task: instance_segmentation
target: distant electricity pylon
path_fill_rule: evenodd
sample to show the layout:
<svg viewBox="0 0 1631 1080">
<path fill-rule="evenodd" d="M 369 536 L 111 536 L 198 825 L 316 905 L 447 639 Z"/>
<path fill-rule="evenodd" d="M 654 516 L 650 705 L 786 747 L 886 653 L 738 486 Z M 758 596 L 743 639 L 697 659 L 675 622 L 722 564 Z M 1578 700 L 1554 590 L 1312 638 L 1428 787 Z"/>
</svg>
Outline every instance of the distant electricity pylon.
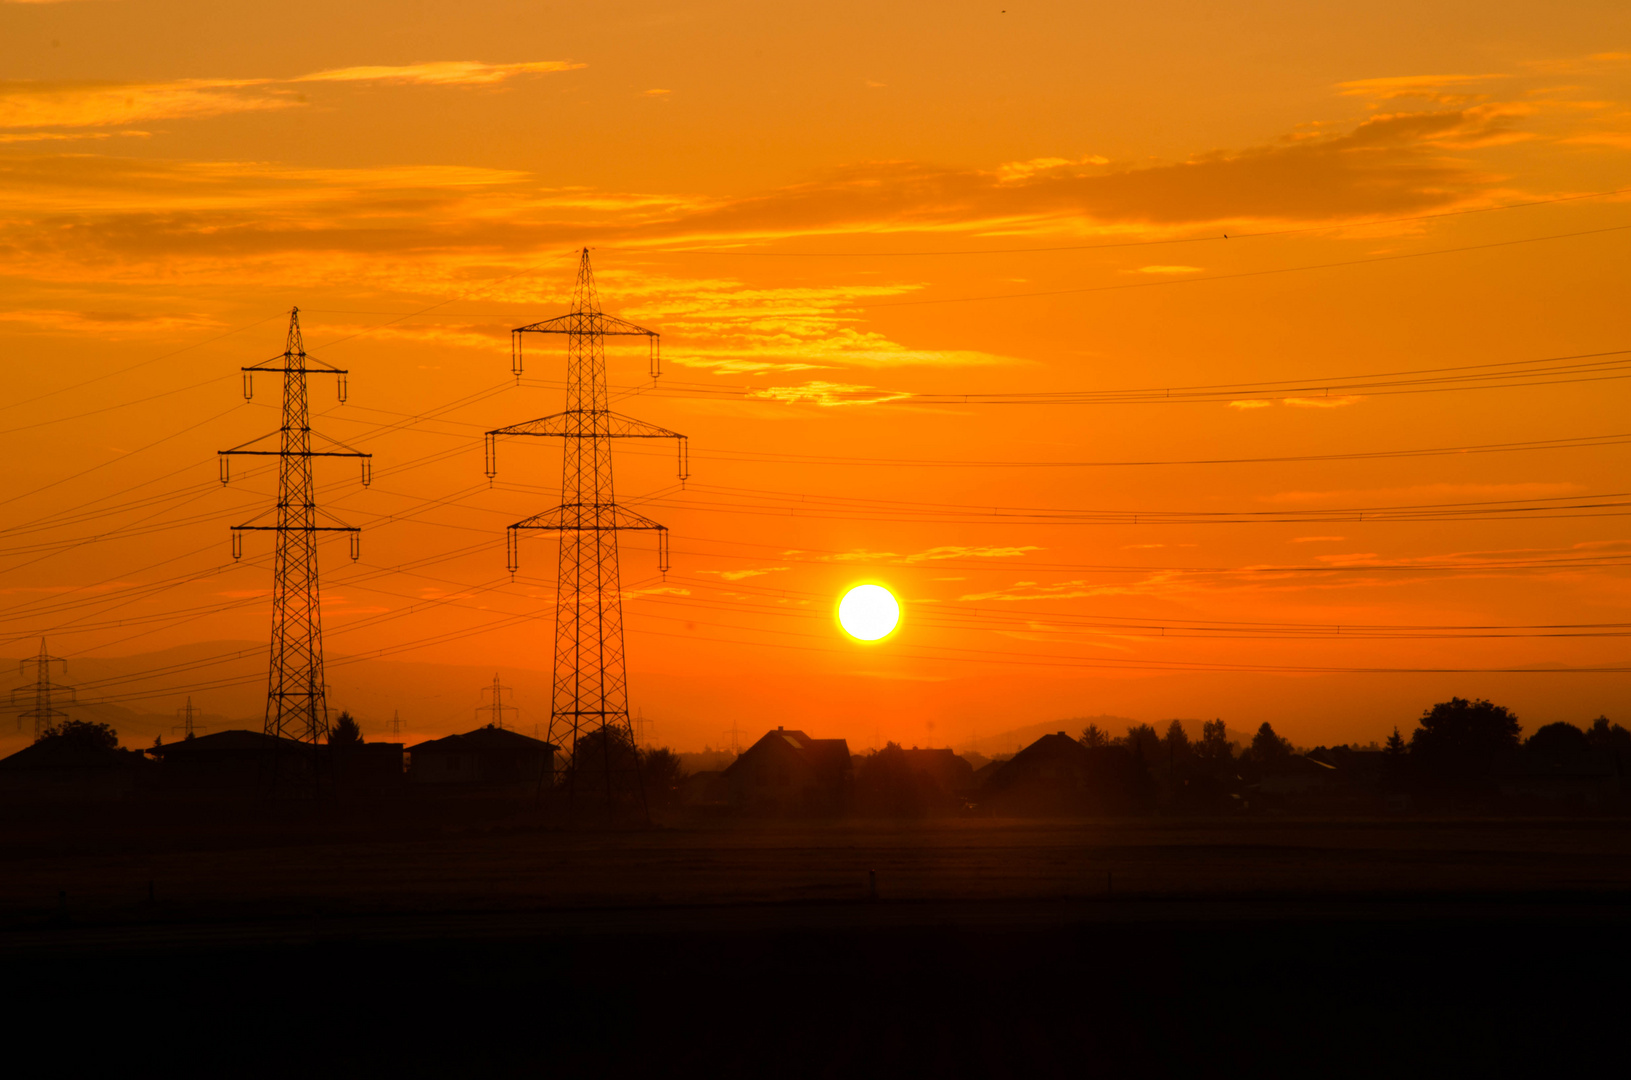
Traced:
<svg viewBox="0 0 1631 1080">
<path fill-rule="evenodd" d="M 190 695 L 184 707 L 177 709 L 177 717 L 182 719 L 182 723 L 172 727 L 173 732 L 178 730 L 184 732 L 184 738 L 193 738 L 198 730 L 208 730 L 195 723 L 195 710 Z"/>
<path fill-rule="evenodd" d="M 581 252 L 572 308 L 566 315 L 518 328 L 512 332 L 512 371 L 521 375 L 525 333 L 565 334 L 568 357 L 566 411 L 486 433 L 486 472 L 496 476 L 496 439 L 516 435 L 563 438 L 562 505 L 511 525 L 506 533 L 511 574 L 518 569 L 518 532 L 533 529 L 560 532 L 552 700 L 548 743 L 569 747 L 566 777 L 568 808 L 573 805 L 578 787 L 603 786 L 609 815 L 622 805 L 644 813 L 644 801 L 628 708 L 617 531 L 650 530 L 657 533 L 659 568 L 667 572 L 667 528 L 616 504 L 610 442 L 616 438 L 676 439 L 681 480 L 687 476 L 687 443 L 681 434 L 608 410 L 605 340 L 608 335 L 647 338 L 651 378 L 659 376 L 659 334 L 601 312 L 587 248 Z"/>
<path fill-rule="evenodd" d="M 389 724 L 389 730 L 392 735 L 400 735 L 402 731 L 402 725 L 398 710 L 393 710 L 393 716 Z"/>
<path fill-rule="evenodd" d="M 22 729 L 22 720 L 32 718 L 34 722 L 34 738 L 38 741 L 44 728 L 51 726 L 55 721 L 67 720 L 67 714 L 53 707 L 53 696 L 65 694 L 73 703 L 75 692 L 72 687 L 51 682 L 49 675 L 51 663 L 60 663 L 66 671 L 66 659 L 49 655 L 42 636 L 39 655 L 19 661 L 19 673 L 26 673 L 26 666 L 32 663 L 36 666 L 36 679 L 35 683 L 12 689 L 12 705 L 16 708 L 18 696 L 32 694 L 32 706 L 18 714 L 18 731 Z"/>
<path fill-rule="evenodd" d="M 518 714 L 518 707 L 512 704 L 507 705 L 503 703 L 503 694 L 508 691 L 513 697 L 513 689 L 502 686 L 498 673 L 496 671 L 491 688 L 484 689 L 484 693 L 490 691 L 492 698 L 490 703 L 477 707 L 476 712 L 479 716 L 483 712 L 490 714 L 489 725 L 501 729 L 505 727 L 503 714 L 507 711 Z"/>
<path fill-rule="evenodd" d="M 632 723 L 636 744 L 641 747 L 650 746 L 649 732 L 654 723 L 643 717 L 643 708 L 638 710 L 633 718 Z"/>
<path fill-rule="evenodd" d="M 283 377 L 282 426 L 278 431 L 220 453 L 222 484 L 230 481 L 229 463 L 232 456 L 266 456 L 278 458 L 279 484 L 275 508 L 232 530 L 233 557 L 242 557 L 244 531 L 268 531 L 277 534 L 273 578 L 273 625 L 265 735 L 316 745 L 328 736 L 329 726 L 323 668 L 317 547 L 319 532 L 349 533 L 352 560 L 360 556 L 360 532 L 316 507 L 312 463 L 314 457 L 360 458 L 364 487 L 371 482 L 371 456 L 310 430 L 307 373 L 336 375 L 340 403 L 346 401 L 346 371 L 306 354 L 298 321 L 298 308 L 293 308 L 283 355 L 243 368 L 245 400 L 252 398 L 254 373 L 280 373 Z M 255 523 L 275 512 L 275 524 Z M 267 784 L 276 785 L 275 769 Z M 313 449 L 313 439 L 320 440 L 320 449 Z"/>
</svg>

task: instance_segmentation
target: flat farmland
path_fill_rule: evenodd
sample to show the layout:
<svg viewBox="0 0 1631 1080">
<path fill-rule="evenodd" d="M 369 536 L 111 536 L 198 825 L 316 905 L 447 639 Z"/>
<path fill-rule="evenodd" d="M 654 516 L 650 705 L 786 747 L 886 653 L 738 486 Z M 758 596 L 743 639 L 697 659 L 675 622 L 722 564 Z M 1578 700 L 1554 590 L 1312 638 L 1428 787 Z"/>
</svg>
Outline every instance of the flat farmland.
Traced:
<svg viewBox="0 0 1631 1080">
<path fill-rule="evenodd" d="M 1255 819 L 1228 821 L 949 822 L 731 825 L 594 832 L 553 831 L 520 823 L 405 833 L 364 826 L 234 830 L 227 824 L 42 832 L 0 848 L 0 925 L 16 928 L 65 917 L 81 924 L 126 921 L 300 917 L 311 914 L 472 912 L 641 906 L 846 903 L 877 899 L 885 901 L 1433 899 L 1544 895 L 1602 897 L 1631 894 L 1631 824 L 1615 820 L 1312 821 Z"/>
</svg>

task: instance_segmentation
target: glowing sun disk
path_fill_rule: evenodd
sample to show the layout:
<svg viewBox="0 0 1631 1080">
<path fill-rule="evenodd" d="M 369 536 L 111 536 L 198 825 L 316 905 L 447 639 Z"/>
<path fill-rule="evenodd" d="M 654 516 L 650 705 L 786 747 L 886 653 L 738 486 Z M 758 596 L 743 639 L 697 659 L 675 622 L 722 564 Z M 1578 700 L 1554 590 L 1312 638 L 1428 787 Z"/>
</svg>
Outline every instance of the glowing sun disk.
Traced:
<svg viewBox="0 0 1631 1080">
<path fill-rule="evenodd" d="M 843 629 L 854 638 L 864 641 L 876 641 L 889 635 L 896 627 L 900 618 L 900 605 L 887 588 L 874 584 L 865 584 L 853 587 L 843 596 L 838 609 L 838 619 Z"/>
</svg>

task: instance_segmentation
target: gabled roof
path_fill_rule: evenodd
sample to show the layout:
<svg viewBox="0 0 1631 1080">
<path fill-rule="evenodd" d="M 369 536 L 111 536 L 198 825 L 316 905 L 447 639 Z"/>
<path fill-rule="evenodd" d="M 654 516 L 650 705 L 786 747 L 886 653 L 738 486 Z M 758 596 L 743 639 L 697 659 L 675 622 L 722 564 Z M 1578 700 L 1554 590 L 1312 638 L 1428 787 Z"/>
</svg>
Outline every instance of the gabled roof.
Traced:
<svg viewBox="0 0 1631 1080">
<path fill-rule="evenodd" d="M 985 785 L 1003 786 L 1014 782 L 1014 778 L 1027 775 L 1027 768 L 1043 763 L 1064 761 L 1082 767 L 1088 766 L 1091 760 L 1091 752 L 1076 739 L 1063 732 L 1041 737 L 1006 761 L 1000 763 L 994 762 L 982 769 Z"/>
<path fill-rule="evenodd" d="M 233 729 L 205 735 L 200 735 L 151 748 L 146 752 L 161 756 L 269 750 L 281 742 L 291 747 L 300 747 L 306 745 L 295 740 L 279 739 L 261 732 L 242 729 Z"/>
<path fill-rule="evenodd" d="M 746 750 L 724 772 L 729 773 L 772 749 L 784 749 L 801 758 L 812 768 L 820 770 L 831 769 L 841 771 L 850 765 L 850 757 L 846 739 L 813 739 L 801 730 L 779 728 L 768 733 Z"/>
<path fill-rule="evenodd" d="M 54 739 L 34 743 L 0 760 L 0 770 L 125 768 L 142 765 L 146 762 L 139 752 L 116 748 L 88 747 Z"/>
<path fill-rule="evenodd" d="M 1009 759 L 1011 764 L 1033 761 L 1066 759 L 1073 760 L 1084 759 L 1087 755 L 1087 748 L 1080 742 L 1063 731 L 1056 734 L 1044 735 Z"/>
<path fill-rule="evenodd" d="M 428 741 L 408 748 L 409 752 L 415 754 L 445 752 L 451 753 L 501 750 L 541 752 L 545 751 L 556 752 L 559 748 L 546 742 L 505 729 L 488 726 L 469 732 Z"/>
</svg>

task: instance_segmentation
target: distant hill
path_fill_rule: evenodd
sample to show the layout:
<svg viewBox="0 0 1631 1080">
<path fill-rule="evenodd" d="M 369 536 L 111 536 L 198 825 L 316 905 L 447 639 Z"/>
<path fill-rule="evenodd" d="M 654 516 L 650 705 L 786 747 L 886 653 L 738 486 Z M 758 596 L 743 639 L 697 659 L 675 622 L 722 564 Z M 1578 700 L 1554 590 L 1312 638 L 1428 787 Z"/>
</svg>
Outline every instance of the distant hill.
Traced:
<svg viewBox="0 0 1631 1080">
<path fill-rule="evenodd" d="M 955 749 L 976 751 L 989 757 L 999 754 L 1010 754 L 1044 736 L 1062 731 L 1077 738 L 1089 724 L 1096 724 L 1116 735 L 1124 734 L 1128 727 L 1139 722 L 1126 717 L 1110 715 L 1098 715 L 1040 722 L 1003 731 L 957 744 Z"/>
</svg>

